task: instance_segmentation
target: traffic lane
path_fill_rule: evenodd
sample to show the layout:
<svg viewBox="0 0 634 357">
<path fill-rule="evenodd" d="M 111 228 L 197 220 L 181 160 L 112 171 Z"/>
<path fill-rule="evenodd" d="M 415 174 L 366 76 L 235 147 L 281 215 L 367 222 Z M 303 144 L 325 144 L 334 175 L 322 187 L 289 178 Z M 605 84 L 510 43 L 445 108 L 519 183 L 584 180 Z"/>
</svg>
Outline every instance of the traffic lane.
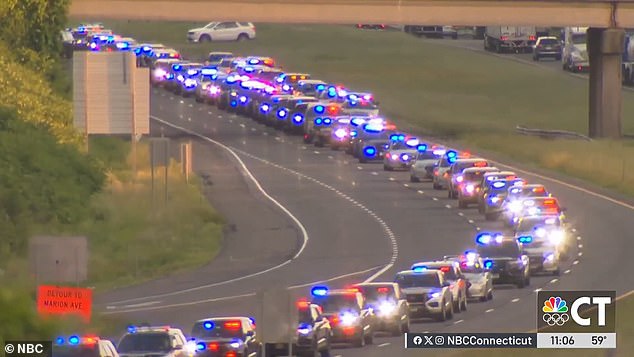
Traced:
<svg viewBox="0 0 634 357">
<path fill-rule="evenodd" d="M 386 180 L 388 177 L 382 177 L 369 176 L 370 181 L 374 177 L 378 181 L 382 183 L 388 182 L 388 187 L 393 187 L 400 191 L 400 193 L 396 193 L 388 191 L 384 187 L 380 188 L 370 188 L 371 196 L 382 202 L 390 202 L 390 211 L 398 210 L 398 212 L 414 212 L 416 211 L 414 207 L 407 207 L 406 200 L 400 200 L 392 201 L 392 199 L 400 194 L 407 193 L 397 182 Z M 459 249 L 461 250 L 456 249 L 456 245 L 449 249 L 445 248 L 435 253 L 426 253 L 429 255 L 425 255 L 420 253 L 414 253 L 415 257 L 403 261 L 394 268 L 396 270 L 409 268 L 412 262 L 421 260 L 436 259 L 446 254 L 457 253 L 464 249 L 473 247 L 473 242 L 472 238 L 475 231 L 466 238 L 464 232 L 461 232 L 457 234 L 450 234 L 450 235 L 461 238 L 463 246 Z M 500 297 L 499 301 L 504 302 L 502 301 L 514 299 L 514 293 L 506 293 L 510 296 L 505 297 L 503 293 Z M 442 216 L 441 219 L 446 219 L 445 206 L 436 206 Z M 410 250 L 406 249 L 400 251 L 420 251 L 421 240 L 419 239 L 416 243 L 415 249 Z M 357 188 L 369 186 L 368 185 L 367 181 L 357 180 L 355 181 L 360 182 L 356 186 Z M 323 166 L 315 165 L 314 168 L 318 169 L 319 173 L 311 174 L 315 176 L 323 172 Z M 425 242 L 421 243 L 426 243 L 433 248 L 438 248 L 440 244 Z M 407 228 L 413 226 L 408 222 L 398 222 Z M 314 167 L 309 164 L 306 164 L 306 158 L 304 161 L 304 169 Z M 393 276 L 393 272 L 388 272 L 384 275 L 389 275 L 385 278 L 391 279 Z M 478 309 L 482 313 L 490 308 L 479 308 L 473 313 L 476 314 Z M 354 182 L 355 179 L 348 178 L 343 181 Z M 394 178 L 392 177 L 398 173 L 389 173 L 389 178 Z M 456 227 L 456 224 L 448 224 L 447 227 Z M 410 194 L 404 198 L 416 197 Z M 254 141 L 254 139 L 250 137 L 248 142 Z M 438 236 L 436 229 L 434 237 Z M 385 198 L 380 196 L 381 194 L 385 194 Z M 284 152 L 277 155 L 283 156 Z M 420 218 L 417 217 L 417 221 L 420 222 Z M 236 120 L 240 123 L 240 119 L 233 119 Z M 432 221 L 436 221 L 438 219 L 432 219 Z M 233 138 L 238 139 L 237 137 L 231 136 Z M 256 147 L 262 146 L 256 144 Z M 280 150 L 288 150 L 283 148 Z M 436 324 L 433 328 L 437 328 Z M 294 160 L 291 163 L 295 164 Z M 341 178 L 339 175 L 337 179 Z M 384 176 L 382 172 L 381 176 Z M 462 316 L 468 316 L 466 314 Z M 400 218 L 402 221 L 402 216 Z"/>
<path fill-rule="evenodd" d="M 202 268 L 169 276 L 142 284 L 99 294 L 96 300 L 96 306 L 123 300 L 123 305 L 138 303 L 136 300 L 127 302 L 127 300 L 145 296 L 165 293 L 176 290 L 189 288 L 194 284 L 232 279 L 269 268 L 274 263 L 280 263 L 290 259 L 297 250 L 302 238 L 288 216 L 271 206 L 270 202 L 262 197 L 260 192 L 251 188 L 247 180 L 223 150 L 215 146 L 203 144 L 194 139 L 193 144 L 193 168 L 195 172 L 206 177 L 202 182 L 205 198 L 210 200 L 215 208 L 226 220 L 226 228 L 223 233 L 223 244 L 218 256 Z M 187 141 L 191 139 L 182 137 L 181 132 L 151 123 L 151 133 L 155 135 L 159 132 L 174 141 Z M 243 215 L 245 206 L 249 210 L 250 216 Z M 178 143 L 171 142 L 173 146 L 178 148 Z"/>
</svg>

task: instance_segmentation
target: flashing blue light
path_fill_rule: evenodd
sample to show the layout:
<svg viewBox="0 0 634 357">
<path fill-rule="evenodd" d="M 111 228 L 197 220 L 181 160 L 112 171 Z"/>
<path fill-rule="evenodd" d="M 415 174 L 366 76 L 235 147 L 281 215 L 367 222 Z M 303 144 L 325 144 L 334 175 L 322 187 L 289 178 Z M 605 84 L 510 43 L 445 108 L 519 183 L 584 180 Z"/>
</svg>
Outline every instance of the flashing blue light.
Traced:
<svg viewBox="0 0 634 357">
<path fill-rule="evenodd" d="M 204 351 L 206 348 L 206 344 L 202 342 L 200 342 L 196 344 L 196 350 L 199 351 Z"/>
<path fill-rule="evenodd" d="M 128 333 L 135 333 L 136 331 L 136 327 L 131 325 L 132 326 L 128 326 L 127 329 Z"/>
<path fill-rule="evenodd" d="M 249 317 L 249 319 L 252 325 L 256 325 L 256 323 L 255 318 L 251 317 Z"/>
<path fill-rule="evenodd" d="M 327 295 L 328 289 L 327 287 L 323 286 L 316 286 L 311 289 L 311 294 L 314 296 L 323 296 Z"/>
<path fill-rule="evenodd" d="M 263 113 L 267 113 L 270 109 L 270 105 L 266 103 L 265 103 L 260 106 L 260 111 Z"/>
<path fill-rule="evenodd" d="M 244 70 L 246 73 L 251 73 L 255 71 L 256 70 L 252 67 L 245 67 Z"/>
<path fill-rule="evenodd" d="M 325 107 L 322 105 L 318 105 L 314 107 L 314 112 L 319 114 L 323 114 L 325 111 Z"/>
<path fill-rule="evenodd" d="M 323 121 L 322 118 L 317 118 L 314 120 L 314 124 L 317 126 L 321 125 Z"/>
<path fill-rule="evenodd" d="M 180 64 L 176 64 L 172 66 L 172 69 L 175 71 L 179 71 L 183 68 L 182 67 Z"/>
<path fill-rule="evenodd" d="M 325 88 L 326 87 L 322 84 L 320 84 L 316 86 L 316 90 L 319 91 L 323 91 Z"/>
<path fill-rule="evenodd" d="M 325 124 L 323 125 L 328 125 L 332 124 L 332 119 L 328 118 L 324 118 L 323 123 Z"/>
<path fill-rule="evenodd" d="M 236 100 L 232 100 L 230 103 L 231 108 L 232 107 L 236 107 L 238 103 L 237 102 Z"/>
<path fill-rule="evenodd" d="M 74 345 L 75 345 L 79 344 L 80 340 L 78 336 L 70 336 L 68 340 L 69 344 Z"/>
<path fill-rule="evenodd" d="M 293 122 L 297 124 L 299 124 L 303 123 L 304 119 L 303 115 L 298 113 L 293 116 Z"/>
<path fill-rule="evenodd" d="M 405 140 L 405 136 L 401 134 L 398 136 L 398 140 L 400 141 L 404 141 Z"/>
<path fill-rule="evenodd" d="M 453 158 L 457 157 L 457 152 L 452 150 L 446 152 L 446 156 L 449 158 Z"/>
<path fill-rule="evenodd" d="M 392 141 L 396 141 L 398 137 L 398 135 L 394 134 L 392 135 L 390 135 L 390 140 Z"/>
<path fill-rule="evenodd" d="M 287 84 L 286 84 L 282 86 L 282 90 L 286 91 L 290 91 L 291 87 Z"/>
<path fill-rule="evenodd" d="M 450 164 L 452 164 L 456 162 L 457 160 L 457 158 L 455 157 L 450 157 L 447 159 Z"/>
<path fill-rule="evenodd" d="M 412 270 L 417 273 L 423 272 L 427 270 L 427 267 L 425 266 L 414 266 Z"/>
<path fill-rule="evenodd" d="M 256 65 L 260 63 L 260 60 L 258 59 L 252 58 L 254 59 L 251 59 L 247 62 L 252 65 Z"/>
<path fill-rule="evenodd" d="M 58 345 L 63 345 L 65 341 L 63 337 L 57 337 L 55 341 L 57 342 L 54 342 Z"/>
<path fill-rule="evenodd" d="M 359 118 L 352 118 L 350 122 L 353 126 L 357 126 L 361 125 L 365 123 L 365 119 Z"/>
<path fill-rule="evenodd" d="M 356 137 L 358 134 L 359 133 L 355 130 L 351 130 L 349 134 L 352 137 Z"/>
<path fill-rule="evenodd" d="M 487 269 L 491 269 L 493 266 L 493 261 L 491 260 L 486 260 L 482 263 L 484 263 L 484 267 Z"/>
<path fill-rule="evenodd" d="M 116 47 L 121 50 L 128 49 L 129 47 L 129 43 L 127 42 L 118 42 L 117 44 L 116 42 Z"/>
<path fill-rule="evenodd" d="M 143 52 L 150 52 L 151 50 L 152 49 L 148 46 L 143 46 L 142 49 Z"/>
<path fill-rule="evenodd" d="M 376 148 L 372 146 L 367 146 L 369 147 L 365 147 L 363 151 L 365 156 L 370 157 L 374 157 L 376 154 Z"/>
<path fill-rule="evenodd" d="M 286 117 L 287 113 L 288 112 L 284 109 L 281 109 L 277 111 L 277 117 L 281 119 Z"/>
<path fill-rule="evenodd" d="M 201 71 L 202 75 L 213 75 L 217 73 L 217 69 L 211 68 L 203 68 Z"/>
<path fill-rule="evenodd" d="M 411 158 L 409 154 L 405 153 L 400 156 L 400 157 L 402 161 L 407 161 L 411 159 L 409 158 Z"/>
<path fill-rule="evenodd" d="M 240 96 L 239 99 L 240 102 L 244 104 L 245 103 L 247 102 L 248 98 L 245 96 Z"/>
<path fill-rule="evenodd" d="M 410 147 L 415 147 L 419 144 L 419 140 L 414 138 L 413 138 L 406 140 L 406 145 Z"/>
<path fill-rule="evenodd" d="M 480 233 L 482 234 L 478 234 L 476 238 L 476 243 L 483 245 L 490 244 L 493 239 L 492 235 L 489 233 Z"/>
<path fill-rule="evenodd" d="M 515 194 L 520 193 L 521 191 L 521 189 L 516 187 L 512 188 L 510 191 L 510 193 Z"/>
<path fill-rule="evenodd" d="M 492 184 L 492 186 L 497 189 L 498 189 L 502 188 L 506 186 L 506 183 L 503 181 L 497 181 Z"/>
<path fill-rule="evenodd" d="M 427 150 L 427 145 L 425 144 L 419 144 L 417 147 L 417 151 L 420 152 L 426 152 Z"/>
<path fill-rule="evenodd" d="M 532 242 L 533 240 L 532 236 L 520 236 L 518 239 L 519 242 L 523 244 L 527 244 Z"/>
<path fill-rule="evenodd" d="M 206 321 L 203 323 L 203 327 L 208 330 L 213 329 L 214 327 L 214 323 L 210 321 Z"/>
</svg>

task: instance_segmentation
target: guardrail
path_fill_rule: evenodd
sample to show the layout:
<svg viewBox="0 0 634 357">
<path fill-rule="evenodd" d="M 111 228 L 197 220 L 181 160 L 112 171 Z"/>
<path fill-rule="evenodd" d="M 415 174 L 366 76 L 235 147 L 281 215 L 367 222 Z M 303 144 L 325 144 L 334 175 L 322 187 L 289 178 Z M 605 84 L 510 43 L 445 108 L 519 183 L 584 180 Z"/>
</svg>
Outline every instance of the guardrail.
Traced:
<svg viewBox="0 0 634 357">
<path fill-rule="evenodd" d="M 559 130 L 555 130 L 533 129 L 524 127 L 517 125 L 516 130 L 519 134 L 533 136 L 538 136 L 543 138 L 556 139 L 577 139 L 589 141 L 593 140 L 587 136 L 574 132 Z"/>
</svg>

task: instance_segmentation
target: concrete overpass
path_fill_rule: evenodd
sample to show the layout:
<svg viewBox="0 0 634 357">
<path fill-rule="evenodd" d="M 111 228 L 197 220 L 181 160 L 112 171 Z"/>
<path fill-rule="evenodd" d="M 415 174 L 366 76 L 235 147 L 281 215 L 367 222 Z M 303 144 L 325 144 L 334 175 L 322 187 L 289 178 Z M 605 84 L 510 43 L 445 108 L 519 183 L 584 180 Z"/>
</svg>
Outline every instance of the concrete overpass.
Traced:
<svg viewBox="0 0 634 357">
<path fill-rule="evenodd" d="M 591 137 L 621 137 L 621 55 L 623 48 L 623 28 L 634 28 L 634 0 L 538 0 L 526 1 L 504 0 L 297 0 L 176 0 L 169 1 L 147 0 L 71 0 L 70 16 L 75 18 L 204 21 L 223 21 L 228 20 L 281 23 L 318 23 L 341 24 L 370 23 L 405 24 L 443 24 L 473 26 L 499 25 L 558 26 L 592 26 L 588 38 L 588 51 L 591 65 L 590 82 L 589 133 Z"/>
</svg>

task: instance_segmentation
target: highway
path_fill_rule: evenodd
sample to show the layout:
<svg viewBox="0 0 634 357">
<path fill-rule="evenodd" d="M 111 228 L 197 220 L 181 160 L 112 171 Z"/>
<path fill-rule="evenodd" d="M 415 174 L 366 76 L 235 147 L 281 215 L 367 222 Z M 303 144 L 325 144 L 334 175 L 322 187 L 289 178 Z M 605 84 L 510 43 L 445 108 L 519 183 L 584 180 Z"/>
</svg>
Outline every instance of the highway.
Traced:
<svg viewBox="0 0 634 357">
<path fill-rule="evenodd" d="M 160 89 L 154 89 L 151 97 L 152 133 L 178 139 L 187 133 L 194 142 L 194 170 L 207 176 L 212 183 L 206 190 L 212 203 L 226 218 L 229 225 L 224 249 L 216 260 L 201 269 L 100 295 L 95 303 L 100 310 L 131 321 L 178 326 L 188 333 L 194 320 L 219 315 L 255 315 L 257 311 L 256 291 L 272 286 L 294 286 L 296 294 L 308 295 L 310 284 L 326 280 L 335 287 L 372 278 L 376 281 L 391 280 L 395 272 L 408 268 L 413 262 L 438 258 L 470 248 L 477 230 L 502 230 L 501 222 L 487 222 L 473 209 L 459 210 L 455 201 L 447 199 L 447 191 L 433 191 L 430 183 L 410 183 L 407 172 L 385 172 L 380 164 L 359 164 L 345 153 L 304 145 L 299 137 L 290 137 L 245 118 L 220 111 L 213 107 L 182 98 Z M 634 267 L 631 256 L 634 246 L 630 238 L 634 229 L 633 206 L 559 180 L 518 170 L 529 181 L 545 184 L 568 209 L 567 215 L 573 226 L 578 244 L 577 256 L 567 262 L 560 277 L 533 277 L 529 289 L 496 288 L 492 302 L 469 304 L 468 311 L 455 315 L 453 320 L 443 323 L 424 321 L 412 324 L 412 331 L 475 331 L 479 332 L 528 331 L 535 327 L 535 289 L 616 289 L 619 296 L 634 288 L 630 273 Z M 402 338 L 378 337 L 373 345 L 360 349 L 336 349 L 333 355 L 368 356 L 403 355 Z"/>
</svg>

